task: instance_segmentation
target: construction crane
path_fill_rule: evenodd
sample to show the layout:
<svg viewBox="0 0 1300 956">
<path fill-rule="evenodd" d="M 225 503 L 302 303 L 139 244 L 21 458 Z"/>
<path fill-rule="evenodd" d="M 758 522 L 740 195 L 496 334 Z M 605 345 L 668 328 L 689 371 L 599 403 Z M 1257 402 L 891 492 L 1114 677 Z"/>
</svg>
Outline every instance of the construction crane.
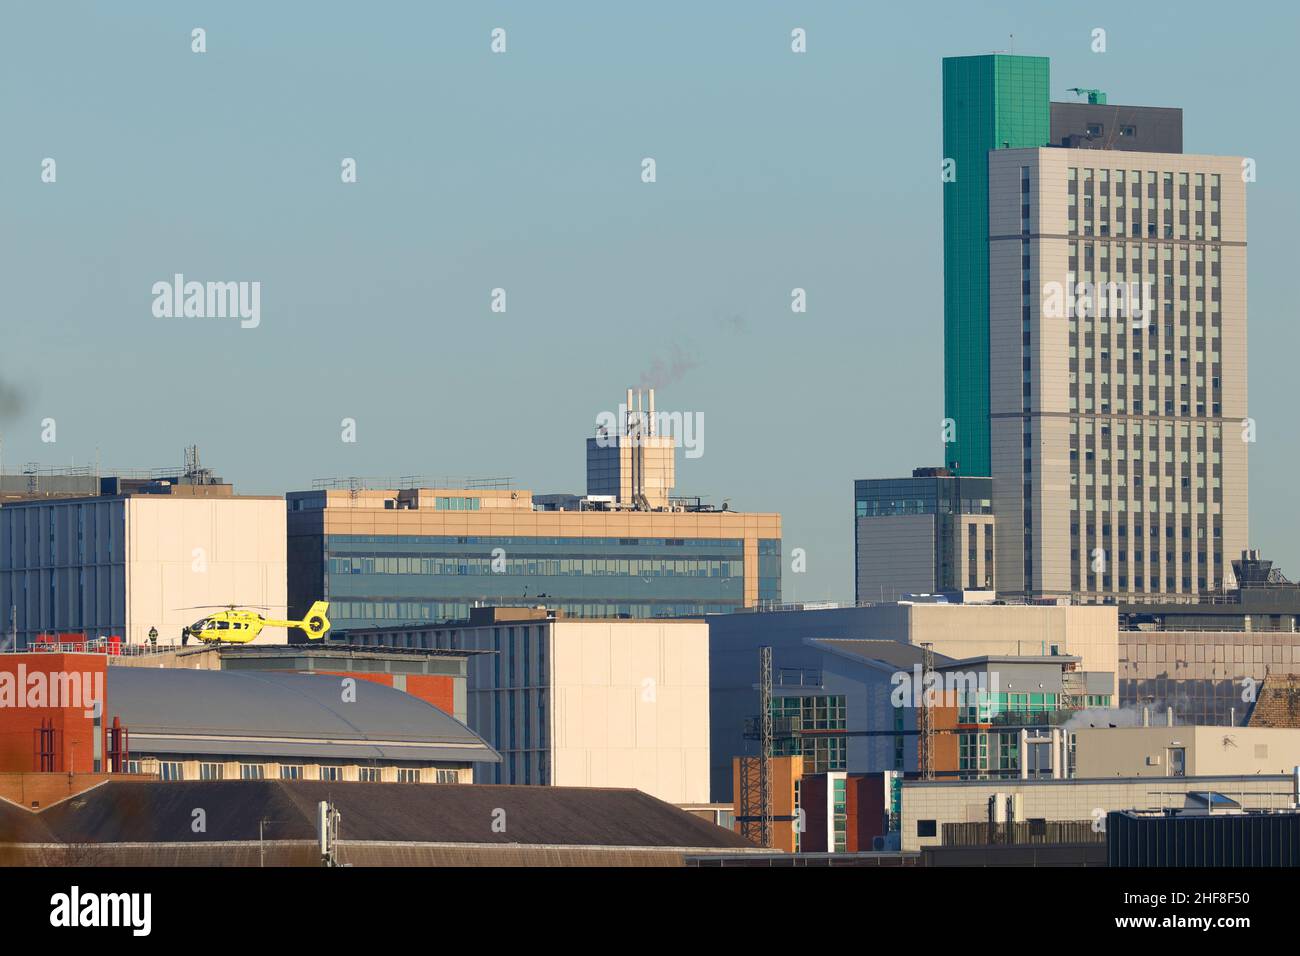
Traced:
<svg viewBox="0 0 1300 956">
<path fill-rule="evenodd" d="M 929 781 L 934 779 L 934 768 L 933 764 L 935 727 L 928 694 L 922 692 L 919 711 L 920 733 L 920 746 L 919 759 L 921 779 Z M 930 675 L 934 673 L 934 655 L 932 643 L 927 642 L 921 644 L 923 658 L 922 675 Z"/>
<path fill-rule="evenodd" d="M 774 732 L 772 712 L 772 646 L 761 646 L 759 650 L 759 682 L 760 713 L 755 734 L 759 742 L 758 757 L 741 757 L 740 812 L 735 818 L 741 825 L 741 834 L 757 846 L 768 848 L 772 847 L 772 834 L 774 819 L 772 802 L 771 765 L 774 748 Z"/>
<path fill-rule="evenodd" d="M 1089 104 L 1098 105 L 1107 105 L 1107 94 L 1103 91 L 1097 89 L 1079 88 L 1069 88 L 1067 92 L 1075 93 L 1080 96 L 1086 96 Z"/>
</svg>

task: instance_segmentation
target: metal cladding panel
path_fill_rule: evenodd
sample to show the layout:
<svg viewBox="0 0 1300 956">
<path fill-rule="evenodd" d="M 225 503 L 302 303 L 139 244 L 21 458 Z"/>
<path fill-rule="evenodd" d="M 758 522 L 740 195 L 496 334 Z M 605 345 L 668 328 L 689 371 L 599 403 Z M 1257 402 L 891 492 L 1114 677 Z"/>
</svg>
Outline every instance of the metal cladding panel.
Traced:
<svg viewBox="0 0 1300 956">
<path fill-rule="evenodd" d="M 931 593 L 940 587 L 936 570 L 938 559 L 936 539 L 936 516 L 929 514 L 899 514 L 857 518 L 856 524 L 856 594 L 859 601 L 896 600 L 910 593 Z"/>
<path fill-rule="evenodd" d="M 1291 867 L 1300 865 L 1300 813 L 1258 814 L 1226 814 L 1215 816 L 1163 816 L 1141 817 L 1125 812 L 1110 812 L 1106 821 L 1108 865 L 1115 867 Z"/>
<path fill-rule="evenodd" d="M 1181 153 L 1183 149 L 1183 112 L 1181 108 L 1173 108 L 1075 102 L 1055 102 L 1050 104 L 1051 124 L 1051 143 L 1055 146 L 1127 151 Z"/>
</svg>

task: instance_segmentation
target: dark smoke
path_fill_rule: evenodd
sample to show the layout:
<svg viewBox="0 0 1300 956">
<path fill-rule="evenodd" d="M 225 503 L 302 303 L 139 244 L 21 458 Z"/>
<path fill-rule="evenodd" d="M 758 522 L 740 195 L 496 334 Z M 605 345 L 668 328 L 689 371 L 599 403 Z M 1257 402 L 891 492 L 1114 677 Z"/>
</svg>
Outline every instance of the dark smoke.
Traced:
<svg viewBox="0 0 1300 956">
<path fill-rule="evenodd" d="M 16 417 L 21 414 L 23 406 L 23 397 L 21 392 L 15 387 L 0 379 L 0 422 L 6 421 Z"/>
</svg>

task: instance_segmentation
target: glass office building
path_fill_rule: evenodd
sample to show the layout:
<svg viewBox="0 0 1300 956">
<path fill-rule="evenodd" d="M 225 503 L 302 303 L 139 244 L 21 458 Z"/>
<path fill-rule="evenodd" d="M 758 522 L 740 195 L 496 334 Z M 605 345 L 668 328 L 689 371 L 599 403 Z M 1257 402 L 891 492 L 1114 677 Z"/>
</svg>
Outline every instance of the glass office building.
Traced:
<svg viewBox="0 0 1300 956">
<path fill-rule="evenodd" d="M 856 598 L 858 602 L 898 600 L 908 594 L 923 594 L 943 591 L 992 590 L 994 586 L 994 527 L 991 477 L 958 477 L 946 469 L 920 468 L 909 478 L 857 480 L 854 485 Z"/>
<path fill-rule="evenodd" d="M 934 475 L 895 479 L 871 479 L 855 481 L 855 518 L 890 515 L 916 515 L 992 514 L 992 478 Z"/>
<path fill-rule="evenodd" d="M 653 618 L 729 612 L 781 599 L 780 516 L 717 512 L 556 511 L 535 509 L 529 492 L 496 490 L 473 493 L 413 489 L 293 492 L 289 495 L 289 601 L 294 612 L 323 595 L 335 629 L 388 627 L 465 618 L 473 606 L 542 604 L 580 618 Z"/>
</svg>

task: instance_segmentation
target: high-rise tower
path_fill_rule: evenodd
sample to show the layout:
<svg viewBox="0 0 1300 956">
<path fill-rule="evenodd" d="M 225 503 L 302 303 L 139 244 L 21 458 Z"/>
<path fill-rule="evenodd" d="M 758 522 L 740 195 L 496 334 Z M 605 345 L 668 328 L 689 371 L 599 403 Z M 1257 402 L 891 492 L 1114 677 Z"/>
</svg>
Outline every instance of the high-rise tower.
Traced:
<svg viewBox="0 0 1300 956">
<path fill-rule="evenodd" d="M 945 465 L 956 474 L 986 476 L 991 474 L 989 419 L 989 156 L 997 150 L 1044 146 L 1050 140 L 1049 65 L 1048 58 L 994 54 L 943 59 L 944 243 L 945 416 L 948 420 Z"/>
</svg>

